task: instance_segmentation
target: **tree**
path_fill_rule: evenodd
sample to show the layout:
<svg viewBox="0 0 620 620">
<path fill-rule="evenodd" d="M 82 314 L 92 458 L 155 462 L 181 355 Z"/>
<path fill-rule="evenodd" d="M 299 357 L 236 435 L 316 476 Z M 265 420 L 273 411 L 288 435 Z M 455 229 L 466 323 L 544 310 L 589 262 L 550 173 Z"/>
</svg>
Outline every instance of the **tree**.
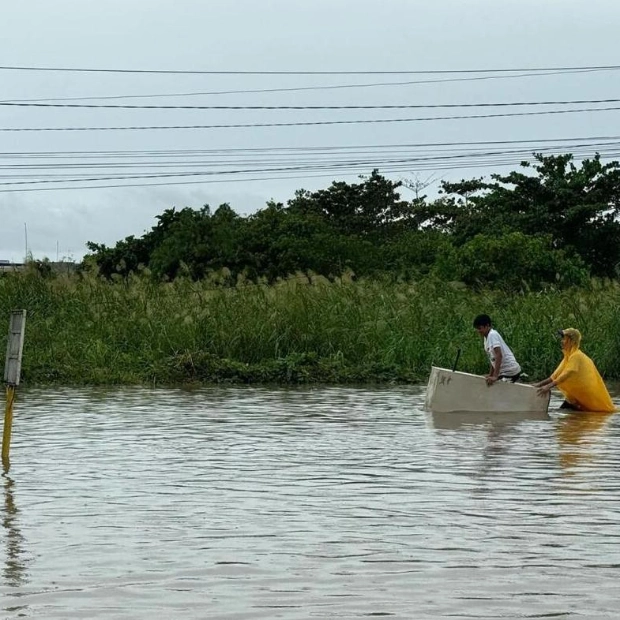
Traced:
<svg viewBox="0 0 620 620">
<path fill-rule="evenodd" d="M 582 259 L 570 252 L 553 248 L 551 236 L 531 236 L 518 232 L 512 232 L 500 236 L 478 235 L 461 246 L 453 248 L 438 256 L 435 272 L 441 279 L 462 281 L 468 285 L 478 287 L 497 287 L 512 291 L 517 291 L 527 288 L 541 289 L 549 285 L 564 287 L 584 284 L 588 276 L 588 271 Z"/>
<path fill-rule="evenodd" d="M 383 238 L 402 231 L 403 227 L 414 227 L 414 215 L 411 203 L 401 200 L 397 190 L 403 183 L 390 181 L 380 174 L 374 169 L 371 175 L 358 184 L 350 184 L 343 182 L 335 182 L 327 189 L 314 192 L 298 191 L 293 199 L 288 202 L 288 208 L 294 213 L 301 215 L 314 215 L 323 219 L 343 235 L 357 235 L 364 238 Z"/>
<path fill-rule="evenodd" d="M 269 202 L 266 208 L 249 217 L 243 231 L 241 238 L 242 261 L 250 277 L 265 276 L 270 280 L 300 271 L 312 271 L 325 275 L 333 275 L 341 273 L 349 264 L 349 250 L 346 243 L 346 239 L 335 230 L 320 216 L 312 212 L 303 213 L 299 211 L 285 208 L 281 203 Z"/>
<path fill-rule="evenodd" d="M 435 204 L 429 218 L 432 225 L 452 233 L 456 245 L 462 245 L 478 234 L 503 234 L 511 232 L 521 232 L 528 235 L 550 234 L 554 249 L 575 249 L 596 276 L 617 276 L 620 259 L 620 226 L 618 219 L 620 208 L 620 164 L 613 162 L 603 165 L 598 154 L 592 160 L 584 160 L 579 167 L 574 164 L 571 155 L 546 156 L 535 154 L 537 164 L 533 166 L 535 175 L 514 171 L 506 175 L 491 174 L 492 182 L 487 183 L 480 179 L 441 184 L 446 196 Z M 521 167 L 530 168 L 530 163 L 523 162 Z"/>
<path fill-rule="evenodd" d="M 141 265 L 146 266 L 150 259 L 150 249 L 148 241 L 143 238 L 137 240 L 134 236 L 130 236 L 120 241 L 111 249 L 104 244 L 99 244 L 89 241 L 86 245 L 92 254 L 85 255 L 84 266 L 94 263 L 98 268 L 101 275 L 109 279 L 114 274 L 126 276 L 130 273 L 138 270 Z"/>
</svg>

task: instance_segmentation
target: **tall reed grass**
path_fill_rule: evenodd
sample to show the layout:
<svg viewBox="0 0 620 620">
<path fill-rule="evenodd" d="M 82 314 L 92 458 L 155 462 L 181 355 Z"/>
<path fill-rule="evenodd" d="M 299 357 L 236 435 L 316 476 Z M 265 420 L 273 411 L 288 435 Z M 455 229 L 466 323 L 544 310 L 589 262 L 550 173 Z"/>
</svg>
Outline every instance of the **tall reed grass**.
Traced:
<svg viewBox="0 0 620 620">
<path fill-rule="evenodd" d="M 22 371 L 24 383 L 103 384 L 172 384 L 189 381 L 208 382 L 312 382 L 425 381 L 432 364 L 451 368 L 458 349 L 462 351 L 457 369 L 483 373 L 488 368 L 481 341 L 471 325 L 474 315 L 488 312 L 532 380 L 548 375 L 560 360 L 559 344 L 553 333 L 560 328 L 577 327 L 584 333 L 583 347 L 607 378 L 620 378 L 620 326 L 617 321 L 620 293 L 617 283 L 594 284 L 586 290 L 534 292 L 513 295 L 499 291 L 475 292 L 456 285 L 429 280 L 416 283 L 377 281 L 354 281 L 346 277 L 333 282 L 311 274 L 298 274 L 271 286 L 240 281 L 234 286 L 220 286 L 225 273 L 200 282 L 183 279 L 158 284 L 146 273 L 110 282 L 92 276 L 67 275 L 45 278 L 33 271 L 0 276 L 0 355 L 4 356 L 9 310 L 17 308 L 28 310 Z"/>
</svg>

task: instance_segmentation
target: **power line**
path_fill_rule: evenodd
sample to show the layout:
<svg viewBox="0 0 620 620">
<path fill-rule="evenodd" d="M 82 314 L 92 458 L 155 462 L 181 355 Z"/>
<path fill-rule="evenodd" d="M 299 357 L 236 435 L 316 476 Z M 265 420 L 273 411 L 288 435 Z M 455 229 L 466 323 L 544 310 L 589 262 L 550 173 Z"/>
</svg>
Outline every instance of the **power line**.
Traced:
<svg viewBox="0 0 620 620">
<path fill-rule="evenodd" d="M 567 71 L 556 71 L 514 74 L 488 75 L 469 77 L 447 78 L 428 80 L 347 84 L 307 86 L 301 87 L 291 87 L 210 91 L 178 93 L 165 93 L 134 95 L 119 95 L 68 97 L 62 98 L 14 99 L 6 100 L 6 102 L 70 101 L 83 100 L 106 100 L 148 98 L 188 97 L 239 94 L 255 94 L 308 91 L 365 88 L 384 87 L 461 82 L 479 81 L 501 79 L 516 79 L 524 77 L 541 77 L 553 75 L 565 75 L 587 73 L 601 71 L 605 69 L 591 68 L 593 69 L 578 69 Z"/>
<path fill-rule="evenodd" d="M 74 186 L 25 188 L 13 189 L 0 189 L 0 193 L 22 193 L 27 192 L 80 190 L 93 189 L 127 188 L 146 187 L 154 187 L 184 185 L 199 185 L 210 184 L 229 183 L 231 179 L 203 179 L 191 181 L 174 181 L 143 183 L 102 184 L 76 187 Z M 333 173 L 322 173 L 320 174 L 288 175 L 284 176 L 271 176 L 240 178 L 235 178 L 235 183 L 243 182 L 286 180 L 297 180 L 301 179 L 305 180 L 313 178 L 333 178 Z M 401 172 L 411 172 L 411 167 L 402 168 L 386 169 L 381 171 L 382 173 Z M 341 171 L 337 173 L 339 177 L 359 176 L 360 170 L 352 172 Z M 470 168 L 487 167 L 491 166 L 506 165 L 506 162 L 500 164 L 496 162 L 484 164 L 468 166 Z M 447 169 L 444 167 L 434 167 L 432 171 L 442 170 Z"/>
<path fill-rule="evenodd" d="M 6 189 L 0 189 L 0 193 L 18 193 L 40 191 L 60 191 L 73 190 L 96 189 L 124 188 L 147 187 L 155 187 L 181 185 L 212 184 L 230 182 L 230 179 L 212 179 L 208 180 L 167 182 L 157 183 L 143 183 L 109 184 L 93 185 L 82 187 L 56 187 L 34 188 Z M 270 181 L 275 180 L 289 180 L 332 177 L 332 174 L 313 174 L 309 175 L 289 176 L 279 176 L 257 177 L 241 179 L 235 179 L 235 182 Z M 360 172 L 352 172 L 350 173 L 341 173 L 340 176 L 357 176 Z"/>
<path fill-rule="evenodd" d="M 272 123 L 246 123 L 224 124 L 194 125 L 170 125 L 94 127 L 46 127 L 30 128 L 26 127 L 0 128 L 0 132 L 50 132 L 67 131 L 71 132 L 94 131 L 126 131 L 149 130 L 208 129 L 289 127 L 298 126 L 323 126 L 361 124 L 375 124 L 421 122 L 431 121 L 500 118 L 551 115 L 591 112 L 618 111 L 620 107 L 615 106 L 600 108 L 582 108 L 570 110 L 552 110 L 525 112 L 517 112 L 471 115 L 386 119 L 371 119 L 349 120 L 292 122 Z"/>
<path fill-rule="evenodd" d="M 272 167 L 233 169 L 201 171 L 188 171 L 168 173 L 118 174 L 114 175 L 66 178 L 66 175 L 46 175 L 42 178 L 4 182 L 0 185 L 13 187 L 1 191 L 31 191 L 55 188 L 45 187 L 32 188 L 33 185 L 52 185 L 60 183 L 84 183 L 107 181 L 171 179 L 182 177 L 201 177 L 200 181 L 169 181 L 159 184 L 154 183 L 130 184 L 113 184 L 65 187 L 59 189 L 80 189 L 129 186 L 172 185 L 176 184 L 218 182 L 212 177 L 234 176 L 236 180 L 260 180 L 252 178 L 244 178 L 244 175 L 260 173 L 286 173 L 286 177 L 266 177 L 266 179 L 275 178 L 297 178 L 289 175 L 302 171 L 306 172 L 305 177 L 316 176 L 308 173 L 331 171 L 340 175 L 353 170 L 361 171 L 379 167 L 383 173 L 399 171 L 424 170 L 442 170 L 511 165 L 523 161 L 525 153 L 523 149 L 446 155 L 394 157 L 375 159 L 359 159 L 331 161 L 290 162 L 295 165 Z M 608 157 L 617 157 L 620 151 L 619 145 L 615 144 L 613 149 L 607 153 Z M 591 149 L 584 150 L 587 145 L 580 145 L 584 155 L 591 155 Z M 558 148 L 550 146 L 545 149 L 548 153 Z M 530 154 L 525 158 L 531 161 L 534 157 Z"/>
<path fill-rule="evenodd" d="M 53 167 L 42 165 L 25 168 L 0 167 L 0 171 L 11 171 L 7 174 L 0 172 L 0 179 L 7 180 L 0 185 L 24 185 L 48 183 L 71 182 L 79 183 L 108 180 L 164 178 L 191 176 L 214 176 L 285 170 L 308 171 L 317 169 L 338 170 L 342 168 L 382 168 L 400 165 L 430 168 L 437 166 L 444 166 L 465 168 L 480 164 L 490 165 L 499 161 L 511 163 L 518 163 L 524 159 L 531 159 L 532 155 L 528 150 L 521 150 L 483 152 L 475 153 L 468 152 L 445 155 L 439 153 L 422 156 L 406 154 L 393 154 L 376 157 L 365 155 L 361 158 L 345 159 L 340 158 L 334 159 L 317 158 L 288 160 L 284 158 L 259 162 L 252 160 L 213 162 L 197 162 L 192 164 L 163 162 L 156 165 L 146 162 L 123 164 L 103 164 L 91 167 L 82 165 L 73 166 Z M 601 157 L 608 158 L 617 154 L 620 149 L 620 143 L 615 143 L 614 148 L 603 151 L 596 149 Z M 572 151 L 573 156 L 589 155 L 594 151 L 591 147 Z M 546 155 L 563 153 L 553 146 L 539 151 Z M 258 170 L 253 169 L 260 163 L 263 167 Z M 242 168 L 230 170 L 232 165 Z M 79 172 L 85 168 L 90 168 L 87 172 Z M 133 171 L 131 175 L 126 174 L 128 170 Z M 47 172 L 29 172 L 42 170 Z M 169 171 L 176 168 L 181 170 Z"/>
<path fill-rule="evenodd" d="M 184 185 L 195 185 L 229 183 L 231 179 L 202 179 L 193 181 L 174 181 L 143 183 L 104 184 L 74 187 L 76 186 L 24 188 L 14 189 L 0 189 L 0 193 L 19 193 L 39 191 L 58 191 L 119 188 L 154 187 Z M 242 182 L 309 179 L 314 178 L 333 178 L 333 173 L 323 173 L 319 174 L 290 175 L 282 176 L 270 176 L 243 178 L 235 178 L 235 183 Z M 486 167 L 511 164 L 511 162 L 495 162 L 468 166 L 470 168 Z M 383 169 L 381 173 L 402 172 L 411 172 L 411 167 Z M 338 171 L 338 177 L 359 176 L 360 170 L 352 172 Z M 434 171 L 449 169 L 445 167 L 428 168 Z M 421 171 L 422 168 L 415 168 Z"/>
<path fill-rule="evenodd" d="M 120 156 L 151 155 L 157 156 L 219 154 L 226 153 L 239 153 L 306 152 L 365 149 L 387 149 L 472 146 L 501 145 L 563 143 L 571 142 L 616 141 L 620 140 L 620 135 L 614 136 L 589 136 L 558 138 L 538 138 L 526 139 L 443 142 L 370 144 L 348 145 L 301 146 L 289 147 L 246 147 L 207 149 L 175 149 L 153 150 L 121 150 L 105 151 L 101 150 L 91 151 L 38 151 L 0 152 L 0 156 L 36 157 L 43 156 L 56 157 L 77 156 L 81 158 L 85 156 L 92 156 L 96 157 L 113 155 Z M 562 148 L 570 148 L 569 144 Z M 534 145 L 530 149 L 537 150 Z"/>
<path fill-rule="evenodd" d="M 565 72 L 583 70 L 620 70 L 620 65 L 604 65 L 582 66 L 526 68 L 504 68 L 429 70 L 339 70 L 322 71 L 296 70 L 177 70 L 155 69 L 137 69 L 65 67 L 29 66 L 7 66 L 0 66 L 0 70 L 9 71 L 71 72 L 82 73 L 110 73 L 133 74 L 185 74 L 208 75 L 433 75 L 456 74 L 503 73 L 557 71 Z"/>
<path fill-rule="evenodd" d="M 616 97 L 608 99 L 580 100 L 558 100 L 534 101 L 465 103 L 451 104 L 396 104 L 374 105 L 245 105 L 148 105 L 126 104 L 87 104 L 63 103 L 11 102 L 0 102 L 0 106 L 5 107 L 65 108 L 96 109 L 126 109 L 185 110 L 309 110 L 365 110 L 394 109 L 443 109 L 489 107 L 511 107 L 534 106 L 602 104 L 620 102 Z"/>
<path fill-rule="evenodd" d="M 331 151 L 299 151 L 295 153 L 289 153 L 276 150 L 266 153 L 203 153 L 199 155 L 208 159 L 163 161 L 156 157 L 154 162 L 146 155 L 140 155 L 138 160 L 111 160 L 106 156 L 105 161 L 85 162 L 83 157 L 78 159 L 74 156 L 68 161 L 51 158 L 52 163 L 45 161 L 38 163 L 39 158 L 17 159 L 29 163 L 0 164 L 0 170 L 56 170 L 79 169 L 117 169 L 146 167 L 155 168 L 168 167 L 177 168 L 182 167 L 186 168 L 228 166 L 233 163 L 239 165 L 254 165 L 257 160 L 264 165 L 282 165 L 286 163 L 312 163 L 318 161 L 333 163 L 340 161 L 342 157 L 365 157 L 363 163 L 371 164 L 393 162 L 394 157 L 404 158 L 408 161 L 443 160 L 484 157 L 490 155 L 531 155 L 533 147 L 520 144 L 517 148 L 489 151 L 487 145 L 484 149 L 476 148 L 463 149 L 459 148 L 427 150 L 418 150 L 410 148 L 372 149 L 343 149 Z M 534 152 L 565 151 L 569 149 L 571 153 L 595 150 L 600 153 L 606 153 L 611 149 L 615 152 L 620 146 L 620 139 L 612 142 L 597 142 L 565 144 L 539 145 L 535 148 Z"/>
<path fill-rule="evenodd" d="M 157 179 L 168 179 L 167 184 L 177 184 L 172 179 L 183 177 L 200 177 L 205 183 L 216 177 L 234 177 L 240 180 L 255 173 L 284 173 L 288 175 L 304 171 L 308 177 L 318 171 L 334 171 L 340 174 L 348 170 L 365 171 L 376 168 L 382 171 L 441 170 L 510 165 L 533 159 L 532 152 L 547 154 L 562 154 L 568 151 L 576 158 L 598 154 L 603 159 L 617 157 L 620 147 L 620 136 L 591 136 L 575 138 L 400 144 L 311 147 L 276 147 L 147 151 L 85 151 L 0 153 L 0 179 L 5 181 L 2 185 L 17 190 L 60 184 L 73 183 L 76 189 L 93 187 L 92 182 L 145 180 L 149 186 Z"/>
</svg>

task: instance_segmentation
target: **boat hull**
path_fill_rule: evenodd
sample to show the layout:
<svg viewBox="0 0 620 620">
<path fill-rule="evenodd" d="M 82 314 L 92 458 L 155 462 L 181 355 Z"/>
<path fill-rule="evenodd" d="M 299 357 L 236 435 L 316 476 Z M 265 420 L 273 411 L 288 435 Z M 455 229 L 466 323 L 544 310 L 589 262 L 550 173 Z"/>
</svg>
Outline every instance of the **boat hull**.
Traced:
<svg viewBox="0 0 620 620">
<path fill-rule="evenodd" d="M 428 411 L 439 412 L 536 412 L 547 413 L 550 397 L 548 393 L 542 396 L 538 392 L 536 388 L 528 384 L 498 381 L 489 386 L 483 376 L 436 367 L 432 367 L 426 392 L 425 407 Z"/>
</svg>

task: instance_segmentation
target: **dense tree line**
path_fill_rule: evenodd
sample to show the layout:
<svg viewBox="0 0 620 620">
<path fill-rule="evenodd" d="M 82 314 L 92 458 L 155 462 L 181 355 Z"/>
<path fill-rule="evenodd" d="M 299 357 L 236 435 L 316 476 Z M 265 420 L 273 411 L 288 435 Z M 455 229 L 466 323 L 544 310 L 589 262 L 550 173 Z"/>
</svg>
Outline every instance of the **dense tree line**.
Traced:
<svg viewBox="0 0 620 620">
<path fill-rule="evenodd" d="M 286 204 L 271 202 L 252 215 L 242 217 L 224 203 L 212 212 L 209 206 L 166 210 L 156 218 L 158 223 L 141 237 L 129 237 L 110 247 L 89 241 L 84 269 L 96 266 L 103 277 L 126 276 L 144 266 L 158 279 L 173 279 L 182 274 L 197 280 L 223 269 L 233 282 L 240 274 L 249 279 L 266 278 L 269 282 L 299 271 L 311 271 L 331 278 L 349 270 L 358 276 L 388 275 L 395 278 L 415 279 L 429 275 L 474 286 L 497 286 L 512 290 L 523 287 L 538 288 L 551 284 L 566 286 L 583 284 L 590 277 L 618 278 L 620 261 L 620 163 L 603 164 L 598 156 L 575 165 L 571 155 L 547 156 L 538 154 L 534 166 L 523 162 L 521 170 L 504 175 L 492 174 L 489 181 L 474 179 L 442 184 L 439 198 L 431 201 L 422 195 L 409 202 L 400 196 L 401 183 L 389 180 L 376 171 L 356 183 L 334 182 L 328 188 L 313 192 L 301 190 Z"/>
</svg>

